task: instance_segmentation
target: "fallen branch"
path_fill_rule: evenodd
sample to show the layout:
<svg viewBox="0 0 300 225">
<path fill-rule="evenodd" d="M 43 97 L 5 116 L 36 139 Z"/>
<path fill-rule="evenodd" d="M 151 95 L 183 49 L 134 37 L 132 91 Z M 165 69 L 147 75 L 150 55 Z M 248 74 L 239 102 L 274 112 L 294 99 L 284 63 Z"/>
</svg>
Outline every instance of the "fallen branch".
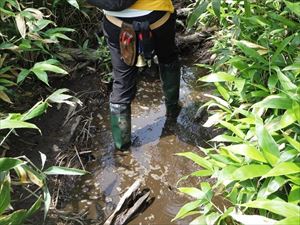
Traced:
<svg viewBox="0 0 300 225">
<path fill-rule="evenodd" d="M 136 180 L 133 184 L 125 193 L 120 200 L 116 208 L 109 218 L 107 219 L 103 225 L 124 225 L 128 223 L 137 213 L 143 209 L 145 205 L 149 205 L 151 200 L 149 197 L 150 196 L 150 192 L 149 190 L 145 191 L 140 191 L 139 189 L 141 185 L 141 180 Z"/>
</svg>

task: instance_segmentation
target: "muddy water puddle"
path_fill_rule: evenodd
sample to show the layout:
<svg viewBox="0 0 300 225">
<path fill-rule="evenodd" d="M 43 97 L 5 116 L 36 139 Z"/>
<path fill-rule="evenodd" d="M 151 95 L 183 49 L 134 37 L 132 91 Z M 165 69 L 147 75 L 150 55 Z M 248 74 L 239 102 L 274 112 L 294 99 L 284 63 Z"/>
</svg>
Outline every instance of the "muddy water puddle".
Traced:
<svg viewBox="0 0 300 225">
<path fill-rule="evenodd" d="M 179 179 L 199 168 L 186 159 L 175 155 L 175 153 L 187 151 L 199 152 L 196 144 L 204 144 L 207 134 L 198 123 L 195 124 L 193 117 L 198 108 L 199 102 L 203 101 L 203 92 L 189 84 L 195 82 L 196 77 L 202 72 L 193 67 L 182 66 L 181 70 L 182 76 L 180 98 L 183 108 L 177 120 L 177 124 L 170 127 L 165 127 L 165 108 L 159 79 L 149 81 L 143 78 L 139 83 L 137 95 L 132 105 L 132 138 L 133 144 L 129 152 L 116 152 L 113 147 L 109 126 L 108 104 L 104 106 L 98 118 L 100 122 L 101 132 L 94 139 L 92 150 L 96 159 L 88 164 L 86 169 L 92 173 L 85 176 L 77 183 L 73 196 L 73 200 L 68 204 L 64 210 L 74 212 L 86 212 L 86 217 L 90 221 L 86 224 L 99 224 L 112 213 L 123 193 L 138 179 L 142 179 L 143 187 L 151 189 L 151 197 L 155 198 L 154 202 L 144 212 L 128 224 L 136 224 L 187 224 L 190 219 L 171 222 L 179 210 L 189 199 L 177 191 L 176 186 Z M 184 180 L 179 186 L 191 186 L 191 181 L 195 186 L 200 180 L 189 180 L 187 184 Z"/>
</svg>

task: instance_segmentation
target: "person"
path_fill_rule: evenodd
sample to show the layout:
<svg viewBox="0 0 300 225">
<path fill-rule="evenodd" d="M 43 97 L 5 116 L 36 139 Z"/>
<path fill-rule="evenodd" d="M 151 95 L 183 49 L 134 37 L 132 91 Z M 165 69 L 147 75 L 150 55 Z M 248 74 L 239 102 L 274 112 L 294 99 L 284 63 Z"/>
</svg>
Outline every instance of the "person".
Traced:
<svg viewBox="0 0 300 225">
<path fill-rule="evenodd" d="M 138 0 L 127 9 L 120 11 L 104 11 L 103 31 L 107 41 L 111 55 L 113 70 L 113 78 L 112 91 L 110 97 L 110 114 L 111 128 L 114 144 L 117 149 L 124 150 L 128 149 L 131 144 L 131 103 L 135 96 L 136 92 L 136 85 L 138 68 L 125 63 L 121 56 L 119 38 L 121 30 L 119 21 L 131 24 L 135 22 L 143 22 L 147 21 L 150 25 L 152 40 L 155 54 L 158 58 L 160 75 L 163 93 L 165 97 L 166 113 L 167 118 L 176 118 L 180 110 L 179 98 L 180 78 L 180 67 L 178 61 L 178 55 L 175 42 L 175 36 L 176 14 L 171 0 Z"/>
</svg>

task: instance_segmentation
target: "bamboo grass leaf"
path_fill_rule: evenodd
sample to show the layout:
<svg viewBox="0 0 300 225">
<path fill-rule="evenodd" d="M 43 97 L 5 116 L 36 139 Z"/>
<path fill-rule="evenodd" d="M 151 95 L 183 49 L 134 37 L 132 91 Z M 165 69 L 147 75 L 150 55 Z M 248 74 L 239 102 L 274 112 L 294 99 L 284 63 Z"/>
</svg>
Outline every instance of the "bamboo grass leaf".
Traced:
<svg viewBox="0 0 300 225">
<path fill-rule="evenodd" d="M 277 225 L 299 225 L 299 216 L 291 216 L 293 217 L 289 217 L 285 219 L 281 220 L 274 224 Z"/>
<path fill-rule="evenodd" d="M 183 218 L 186 214 L 195 209 L 199 207 L 203 202 L 203 200 L 195 200 L 197 201 L 193 201 L 186 204 L 181 208 L 177 214 L 174 219 L 171 220 L 173 221 L 177 219 Z"/>
<path fill-rule="evenodd" d="M 300 172 L 300 164 L 298 163 L 288 162 L 284 162 L 277 165 L 275 165 L 275 167 L 270 170 L 267 174 L 263 175 L 263 178 L 277 176 L 287 175 L 294 174 L 299 174 Z"/>
<path fill-rule="evenodd" d="M 213 171 L 213 167 L 211 163 L 207 160 L 192 152 L 185 152 L 181 153 L 177 153 L 176 155 L 185 157 L 191 160 L 200 166 L 210 171 Z"/>
<path fill-rule="evenodd" d="M 232 175 L 232 179 L 235 180 L 243 181 L 245 180 L 263 176 L 267 174 L 272 168 L 270 166 L 266 165 L 254 164 L 249 164 L 251 165 L 246 165 L 241 167 L 234 171 Z"/>
<path fill-rule="evenodd" d="M 51 166 L 53 167 L 50 167 L 46 170 L 44 172 L 45 174 L 50 175 L 83 175 L 87 173 L 88 172 L 79 169 L 63 167 Z"/>
<path fill-rule="evenodd" d="M 7 209 L 10 204 L 11 199 L 10 190 L 10 183 L 7 181 L 6 181 L 0 185 L 0 215 L 4 213 L 3 212 Z"/>
<path fill-rule="evenodd" d="M 282 109 L 291 109 L 292 107 L 293 101 L 288 97 L 284 95 L 272 95 L 267 97 L 261 101 L 253 105 L 252 108 L 261 108 Z"/>
<path fill-rule="evenodd" d="M 209 3 L 207 3 L 209 2 L 205 0 L 203 1 L 202 1 L 198 4 L 194 10 L 188 18 L 187 23 L 188 28 L 191 28 L 197 21 L 201 15 L 205 12 L 207 8 Z"/>
<path fill-rule="evenodd" d="M 300 207 L 296 205 L 282 201 L 278 200 L 257 200 L 250 202 L 241 205 L 243 206 L 252 208 L 263 209 L 267 210 L 279 215 L 286 217 L 295 217 L 295 215 L 299 215 L 300 213 Z"/>
<path fill-rule="evenodd" d="M 280 153 L 279 148 L 277 144 L 273 138 L 269 133 L 265 127 L 260 119 L 257 119 L 256 124 L 256 134 L 260 148 L 262 149 L 263 154 L 265 158 L 271 165 L 275 165 L 278 161 L 280 156 Z"/>
<path fill-rule="evenodd" d="M 251 159 L 266 163 L 268 163 L 267 162 L 263 155 L 256 147 L 252 146 L 249 144 L 239 144 L 237 145 L 232 145 L 224 147 L 223 148 L 235 154 L 242 155 L 247 157 Z"/>
<path fill-rule="evenodd" d="M 220 121 L 220 124 L 224 126 L 226 128 L 231 131 L 240 138 L 243 139 L 245 138 L 245 135 L 242 130 L 241 130 L 234 125 L 228 122 L 224 121 Z"/>
</svg>

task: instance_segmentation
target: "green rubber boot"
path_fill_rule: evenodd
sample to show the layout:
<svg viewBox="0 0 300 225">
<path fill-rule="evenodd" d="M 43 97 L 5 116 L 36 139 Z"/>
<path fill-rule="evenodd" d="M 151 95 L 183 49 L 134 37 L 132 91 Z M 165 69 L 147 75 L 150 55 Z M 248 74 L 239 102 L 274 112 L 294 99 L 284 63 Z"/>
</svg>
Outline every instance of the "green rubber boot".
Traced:
<svg viewBox="0 0 300 225">
<path fill-rule="evenodd" d="M 171 118 L 176 119 L 180 112 L 181 108 L 179 101 L 180 78 L 180 66 L 178 62 L 179 61 L 176 61 L 170 64 L 161 64 L 159 65 L 160 69 L 160 76 L 162 84 L 162 89 L 165 97 L 166 113 L 167 118 Z"/>
<path fill-rule="evenodd" d="M 129 148 L 131 144 L 131 109 L 130 104 L 116 104 L 110 103 L 111 123 L 112 137 L 113 135 L 114 144 L 116 148 L 121 150 L 125 150 Z"/>
</svg>

